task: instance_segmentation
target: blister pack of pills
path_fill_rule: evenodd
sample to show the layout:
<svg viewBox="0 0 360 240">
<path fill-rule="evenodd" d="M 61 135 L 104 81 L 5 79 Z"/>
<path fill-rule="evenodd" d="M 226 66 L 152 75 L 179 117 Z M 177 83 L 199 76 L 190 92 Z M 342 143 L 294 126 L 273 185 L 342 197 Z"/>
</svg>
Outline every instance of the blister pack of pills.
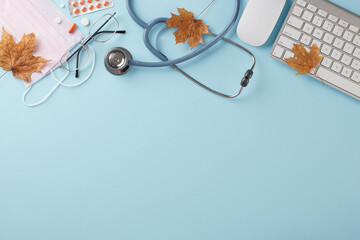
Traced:
<svg viewBox="0 0 360 240">
<path fill-rule="evenodd" d="M 114 6 L 114 0 L 68 0 L 68 7 L 71 17 L 75 17 L 87 14 L 106 9 L 110 8 Z"/>
</svg>

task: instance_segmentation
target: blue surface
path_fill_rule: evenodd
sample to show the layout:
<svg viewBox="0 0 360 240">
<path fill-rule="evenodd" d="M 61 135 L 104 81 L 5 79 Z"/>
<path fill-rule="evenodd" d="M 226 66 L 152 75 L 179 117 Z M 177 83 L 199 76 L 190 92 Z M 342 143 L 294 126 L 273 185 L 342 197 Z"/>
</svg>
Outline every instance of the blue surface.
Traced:
<svg viewBox="0 0 360 240">
<path fill-rule="evenodd" d="M 223 99 L 207 93 L 169 68 L 155 69 L 134 68 L 128 75 L 121 77 L 112 76 L 103 68 L 102 59 L 108 49 L 115 46 L 129 48 L 136 59 L 158 61 L 146 49 L 141 40 L 142 30 L 128 17 L 124 1 L 116 0 L 119 21 L 129 34 L 111 40 L 107 45 L 93 44 L 97 54 L 97 63 L 94 75 L 85 85 L 74 89 L 61 88 L 42 106 L 28 109 L 21 102 L 24 85 L 9 75 L 0 81 L 0 240 L 125 239 L 139 240 L 148 239 L 207 239 L 287 240 L 292 239 L 336 240 L 334 239 L 360 240 L 360 194 L 359 190 L 360 172 L 359 134 L 360 103 L 350 97 L 307 77 L 295 76 L 295 72 L 270 58 L 269 53 L 275 34 L 265 46 L 258 48 L 249 47 L 256 55 L 258 62 L 253 80 L 242 96 L 234 100 Z M 227 44 L 220 44 L 218 48 L 190 62 L 181 65 L 189 73 L 214 87 L 233 92 L 249 65 L 248 57 Z M 147 21 L 159 16 L 167 16 L 178 7 L 184 7 L 198 13 L 208 0 L 192 1 L 134 0 L 138 13 Z M 218 1 L 203 16 L 214 32 L 220 31 L 232 11 L 233 1 Z M 173 47 L 174 40 L 169 30 L 161 39 L 162 49 L 173 58 L 189 51 L 188 47 L 181 45 Z M 29 100 L 38 99 L 55 83 L 50 77 L 34 88 Z M 342 3 L 349 7 L 356 4 L 358 0 L 347 0 Z M 226 57 L 233 61 L 227 66 L 221 62 Z M 104 13 L 87 16 L 93 20 Z M 231 38 L 238 40 L 232 30 Z"/>
</svg>

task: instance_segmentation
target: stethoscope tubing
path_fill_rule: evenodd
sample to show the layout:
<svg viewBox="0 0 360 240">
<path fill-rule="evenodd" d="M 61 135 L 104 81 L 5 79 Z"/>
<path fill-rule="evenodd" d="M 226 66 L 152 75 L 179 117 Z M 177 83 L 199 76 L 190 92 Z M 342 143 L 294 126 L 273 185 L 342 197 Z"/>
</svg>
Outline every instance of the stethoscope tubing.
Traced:
<svg viewBox="0 0 360 240">
<path fill-rule="evenodd" d="M 228 32 L 232 29 L 235 24 L 240 12 L 240 0 L 235 0 L 235 10 L 232 17 L 230 21 L 221 33 L 220 33 L 212 40 L 206 44 L 202 47 L 189 54 L 179 58 L 171 60 L 168 60 L 167 57 L 154 47 L 151 43 L 149 37 L 151 29 L 156 25 L 162 23 L 166 22 L 167 18 L 158 18 L 151 21 L 147 24 L 137 16 L 131 4 L 132 0 L 126 0 L 126 5 L 129 13 L 133 20 L 140 26 L 144 29 L 143 39 L 146 46 L 153 54 L 159 58 L 163 62 L 146 62 L 129 59 L 128 63 L 129 65 L 143 67 L 167 67 L 182 63 L 198 56 L 206 51 L 212 47 L 217 43 L 223 39 Z"/>
</svg>

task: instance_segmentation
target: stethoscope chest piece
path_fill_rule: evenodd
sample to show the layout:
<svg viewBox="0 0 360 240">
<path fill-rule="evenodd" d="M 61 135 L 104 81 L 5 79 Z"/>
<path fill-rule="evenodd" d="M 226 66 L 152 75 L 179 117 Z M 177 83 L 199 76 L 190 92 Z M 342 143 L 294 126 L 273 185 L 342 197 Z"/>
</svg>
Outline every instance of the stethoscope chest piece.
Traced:
<svg viewBox="0 0 360 240">
<path fill-rule="evenodd" d="M 129 51 L 124 48 L 117 47 L 109 50 L 106 55 L 104 59 L 105 66 L 107 70 L 111 73 L 115 75 L 122 75 L 126 73 L 131 69 L 131 65 L 128 64 L 128 61 L 132 59 L 132 56 Z"/>
</svg>

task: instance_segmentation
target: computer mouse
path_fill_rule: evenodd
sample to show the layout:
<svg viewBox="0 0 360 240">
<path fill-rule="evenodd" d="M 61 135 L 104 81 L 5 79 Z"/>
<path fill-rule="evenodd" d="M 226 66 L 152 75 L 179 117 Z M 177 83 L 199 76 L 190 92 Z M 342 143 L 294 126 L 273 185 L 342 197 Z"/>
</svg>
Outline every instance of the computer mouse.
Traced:
<svg viewBox="0 0 360 240">
<path fill-rule="evenodd" d="M 244 42 L 253 46 L 260 46 L 266 43 L 276 25 L 277 22 L 283 10 L 287 0 L 249 0 L 249 1 L 243 13 L 238 25 L 237 32 L 238 37 Z"/>
</svg>

